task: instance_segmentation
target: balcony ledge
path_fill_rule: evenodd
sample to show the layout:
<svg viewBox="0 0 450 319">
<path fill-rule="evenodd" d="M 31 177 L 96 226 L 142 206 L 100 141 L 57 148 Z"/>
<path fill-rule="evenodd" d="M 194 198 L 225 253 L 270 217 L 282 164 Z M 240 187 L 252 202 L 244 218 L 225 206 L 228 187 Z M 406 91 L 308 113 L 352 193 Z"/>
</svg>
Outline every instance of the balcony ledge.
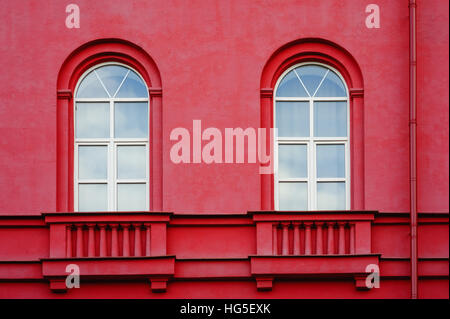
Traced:
<svg viewBox="0 0 450 319">
<path fill-rule="evenodd" d="M 341 254 L 337 255 L 274 255 L 254 255 L 250 256 L 251 272 L 252 276 L 256 279 L 258 290 L 272 290 L 273 279 L 286 277 L 293 278 L 311 278 L 324 277 L 331 278 L 354 277 L 356 289 L 365 289 L 365 279 L 369 273 L 365 271 L 368 265 L 379 265 L 380 254 Z"/>
<path fill-rule="evenodd" d="M 167 282 L 174 275 L 175 269 L 175 256 L 149 256 L 147 257 L 87 257 L 65 258 L 51 258 L 41 259 L 43 277 L 50 281 L 50 289 L 55 292 L 67 292 L 68 288 L 66 287 L 65 280 L 70 273 L 65 271 L 68 265 L 73 264 L 79 267 L 80 279 L 85 280 L 97 280 L 112 279 L 116 280 L 129 279 L 145 279 L 150 281 L 152 292 L 166 292 Z"/>
</svg>

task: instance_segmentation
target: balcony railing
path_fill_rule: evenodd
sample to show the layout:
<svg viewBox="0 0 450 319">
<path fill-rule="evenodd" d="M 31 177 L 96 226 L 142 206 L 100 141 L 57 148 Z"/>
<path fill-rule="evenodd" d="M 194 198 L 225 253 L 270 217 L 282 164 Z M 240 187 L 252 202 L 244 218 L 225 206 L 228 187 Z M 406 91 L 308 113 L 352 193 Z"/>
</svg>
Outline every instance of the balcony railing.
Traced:
<svg viewBox="0 0 450 319">
<path fill-rule="evenodd" d="M 73 264 L 79 266 L 81 277 L 90 279 L 122 277 L 145 278 L 150 280 L 153 291 L 165 291 L 167 279 L 174 275 L 174 256 L 166 256 L 166 242 L 167 224 L 170 218 L 170 213 L 161 213 L 129 212 L 109 213 L 54 213 L 44 214 L 45 222 L 50 227 L 50 258 L 42 260 L 43 264 L 43 275 L 50 280 L 51 290 L 64 292 L 67 288 L 65 287 L 66 265 Z"/>
<path fill-rule="evenodd" d="M 257 256 L 251 256 L 251 264 L 252 274 L 256 279 L 259 290 L 271 290 L 273 278 L 289 275 L 301 277 L 316 274 L 334 276 L 354 276 L 357 288 L 365 288 L 366 267 L 370 264 L 378 264 L 378 255 L 371 253 L 371 224 L 374 218 L 374 212 L 254 212 L 253 217 L 256 227 Z"/>
</svg>

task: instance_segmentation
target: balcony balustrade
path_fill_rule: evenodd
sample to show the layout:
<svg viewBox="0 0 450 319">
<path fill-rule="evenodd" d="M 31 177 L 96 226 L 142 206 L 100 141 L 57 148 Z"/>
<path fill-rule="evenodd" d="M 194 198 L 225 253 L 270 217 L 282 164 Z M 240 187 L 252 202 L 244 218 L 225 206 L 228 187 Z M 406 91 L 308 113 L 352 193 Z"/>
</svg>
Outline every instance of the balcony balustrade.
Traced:
<svg viewBox="0 0 450 319">
<path fill-rule="evenodd" d="M 82 281 L 144 279 L 150 282 L 152 291 L 161 292 L 166 290 L 168 279 L 175 277 L 175 256 L 167 256 L 167 226 L 181 227 L 198 224 L 203 226 L 216 225 L 205 216 L 200 217 L 198 222 L 193 216 L 177 215 L 173 217 L 171 213 L 143 212 L 90 212 L 85 213 L 43 213 L 44 221 L 49 229 L 49 257 L 41 259 L 43 277 L 49 280 L 51 289 L 55 292 L 67 292 L 66 278 L 70 274 L 66 269 L 73 269 L 73 265 L 78 266 Z M 229 216 L 231 225 L 253 226 L 256 230 L 256 251 L 249 250 L 250 276 L 255 278 L 258 290 L 271 290 L 275 279 L 301 280 L 311 278 L 354 278 L 357 289 L 366 289 L 367 267 L 379 264 L 379 255 L 371 252 L 371 230 L 374 213 L 365 211 L 297 212 L 263 211 L 265 212 L 251 212 L 242 216 Z M 221 225 L 228 225 L 227 217 L 223 215 Z M 219 257 L 225 268 L 227 261 Z"/>
<path fill-rule="evenodd" d="M 52 213 L 44 214 L 45 223 L 49 225 L 50 233 L 50 258 L 42 259 L 43 275 L 50 280 L 50 288 L 56 292 L 63 292 L 67 290 L 65 279 L 67 275 L 66 268 L 70 263 L 79 266 L 81 277 L 85 279 L 131 278 L 144 278 L 149 279 L 154 292 L 165 291 L 167 281 L 174 273 L 175 256 L 166 256 L 166 240 L 167 224 L 170 218 L 170 213 L 121 212 L 115 213 Z"/>
<path fill-rule="evenodd" d="M 371 253 L 371 224 L 374 218 L 374 213 L 370 212 L 253 212 L 253 219 L 256 225 L 257 243 L 257 255 L 250 256 L 252 275 L 257 279 L 257 286 L 259 290 L 270 290 L 274 278 L 286 276 L 304 278 L 312 275 L 331 276 L 352 276 L 355 280 L 357 289 L 365 289 L 366 267 L 371 264 L 378 265 L 379 255 Z"/>
</svg>

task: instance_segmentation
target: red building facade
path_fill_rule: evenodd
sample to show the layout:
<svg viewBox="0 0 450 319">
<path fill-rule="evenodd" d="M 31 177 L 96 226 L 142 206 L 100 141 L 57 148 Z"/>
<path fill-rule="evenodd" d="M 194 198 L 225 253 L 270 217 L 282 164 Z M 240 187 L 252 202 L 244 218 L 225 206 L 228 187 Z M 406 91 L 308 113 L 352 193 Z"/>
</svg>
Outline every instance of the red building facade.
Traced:
<svg viewBox="0 0 450 319">
<path fill-rule="evenodd" d="M 448 78 L 448 1 L 264 1 L 122 1 L 118 3 L 79 1 L 75 10 L 63 1 L 7 2 L 3 4 L 0 55 L 5 66 L 0 79 L 0 298 L 443 298 L 448 298 L 449 259 Z M 227 162 L 226 129 L 268 129 L 278 127 L 278 137 L 256 135 L 257 143 L 273 150 L 274 173 L 262 173 L 259 163 L 246 160 L 254 153 L 248 136 L 242 164 L 235 153 Z M 333 146 L 342 157 L 342 173 L 321 176 L 320 169 L 323 146 Z M 307 158 L 302 175 L 299 160 L 285 168 L 283 148 L 291 146 Z M 205 159 L 205 147 L 219 131 L 221 154 L 210 164 Z M 183 137 L 175 132 L 188 132 L 188 160 L 174 161 L 176 144 Z M 95 150 L 107 163 L 100 174 L 90 158 L 86 179 L 83 153 Z M 68 288 L 65 281 L 74 266 L 78 268 L 81 278 L 80 288 Z M 121 154 L 124 150 L 138 153 L 121 177 Z M 291 136 L 280 131 L 307 126 L 312 134 Z M 365 281 L 375 271 L 381 280 L 371 289 Z M 308 114 L 305 124 L 289 126 L 299 114 Z M 119 108 L 127 105 L 142 110 L 123 116 Z M 300 113 L 283 114 L 282 105 L 297 106 Z M 341 124 L 344 133 L 320 134 L 320 130 L 338 130 Z M 323 168 L 329 171 L 338 161 L 329 161 Z M 86 137 L 80 133 L 87 127 L 92 129 Z M 330 194 L 323 189 L 334 186 Z"/>
</svg>

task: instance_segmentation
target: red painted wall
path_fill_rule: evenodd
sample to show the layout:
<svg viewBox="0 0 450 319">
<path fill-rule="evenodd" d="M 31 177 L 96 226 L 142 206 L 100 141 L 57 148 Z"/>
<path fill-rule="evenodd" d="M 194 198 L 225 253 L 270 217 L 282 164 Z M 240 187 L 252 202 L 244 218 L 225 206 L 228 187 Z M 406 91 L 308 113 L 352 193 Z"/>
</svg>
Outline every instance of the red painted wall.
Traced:
<svg viewBox="0 0 450 319">
<path fill-rule="evenodd" d="M 171 0 L 136 1 L 77 0 L 81 13 L 81 29 L 69 29 L 65 27 L 67 1 L 3 1 L 0 13 L 0 60 L 3 64 L 0 79 L 0 215 L 39 215 L 43 212 L 56 211 L 57 196 L 56 83 L 63 62 L 76 49 L 90 41 L 106 38 L 124 39 L 141 47 L 155 62 L 161 74 L 163 94 L 163 202 L 163 211 L 199 214 L 229 214 L 261 209 L 260 180 L 257 164 L 173 164 L 169 159 L 171 130 L 177 127 L 192 128 L 193 119 L 201 119 L 203 127 L 216 127 L 223 131 L 228 127 L 260 127 L 260 81 L 264 65 L 277 49 L 290 42 L 304 38 L 320 38 L 338 44 L 352 55 L 360 67 L 364 83 L 364 167 L 365 209 L 389 213 L 407 213 L 409 209 L 409 18 L 408 1 L 373 0 L 380 7 L 381 29 L 368 29 L 365 25 L 367 0 L 296 1 L 193 1 Z M 449 116 L 448 57 L 448 0 L 419 0 L 417 5 L 418 99 L 417 129 L 418 157 L 418 213 L 449 213 L 449 175 L 448 120 Z M 174 227 L 168 233 L 168 253 L 186 257 L 242 257 L 255 252 L 255 229 L 246 227 L 240 229 L 218 228 Z M 27 228 L 17 227 L 0 228 L 0 261 L 36 260 L 48 256 L 48 233 L 42 228 Z M 372 250 L 392 258 L 410 258 L 407 214 L 401 222 L 375 225 L 372 234 Z M 419 258 L 448 258 L 448 222 L 419 226 Z M 237 291 L 244 297 L 288 297 L 301 286 L 286 282 L 270 295 L 261 295 L 248 282 L 228 282 L 221 291 L 214 291 L 214 296 L 225 297 Z M 326 290 L 316 282 L 302 284 L 311 298 L 334 296 L 331 286 L 343 297 L 356 297 L 357 291 L 348 283 L 329 283 Z M 27 297 L 54 297 L 44 283 L 22 284 L 0 283 L 0 297 L 21 296 L 22 285 L 27 285 Z M 419 286 L 419 297 L 448 297 L 448 271 L 445 279 L 422 280 Z M 372 293 L 374 297 L 405 298 L 409 296 L 407 280 L 387 280 L 383 288 Z M 200 291 L 212 292 L 215 282 L 186 284 L 174 283 L 172 296 L 194 297 Z M 121 297 L 111 294 L 107 284 L 95 286 L 90 296 Z M 129 285 L 137 297 L 146 296 L 147 288 Z M 28 237 L 36 240 L 31 250 L 25 245 Z M 218 244 L 233 235 L 228 248 Z"/>
</svg>

